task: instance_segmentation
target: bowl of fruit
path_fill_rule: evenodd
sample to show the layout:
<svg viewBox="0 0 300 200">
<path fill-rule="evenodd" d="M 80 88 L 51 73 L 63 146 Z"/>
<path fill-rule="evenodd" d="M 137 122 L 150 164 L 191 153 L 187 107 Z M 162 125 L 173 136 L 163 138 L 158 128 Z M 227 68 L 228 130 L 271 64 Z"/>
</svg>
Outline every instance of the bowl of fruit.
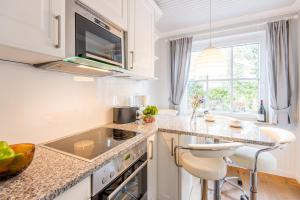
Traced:
<svg viewBox="0 0 300 200">
<path fill-rule="evenodd" d="M 152 123 L 156 121 L 156 117 L 158 113 L 158 108 L 155 106 L 147 106 L 143 111 L 143 121 L 146 123 Z"/>
<path fill-rule="evenodd" d="M 8 143 L 4 141 L 0 141 L 0 180 L 4 180 L 17 175 L 19 174 L 27 168 L 30 164 L 33 158 L 35 150 L 35 145 L 33 144 L 27 143 L 8 145 Z"/>
</svg>

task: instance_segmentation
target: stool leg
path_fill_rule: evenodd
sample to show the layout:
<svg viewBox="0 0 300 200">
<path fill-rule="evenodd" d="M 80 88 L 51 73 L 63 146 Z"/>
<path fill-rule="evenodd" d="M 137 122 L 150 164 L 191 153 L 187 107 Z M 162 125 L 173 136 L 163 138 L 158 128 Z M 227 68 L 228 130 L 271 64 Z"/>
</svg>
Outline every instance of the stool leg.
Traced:
<svg viewBox="0 0 300 200">
<path fill-rule="evenodd" d="M 220 200 L 221 199 L 220 186 L 220 182 L 221 181 L 218 180 L 214 181 L 214 200 Z"/>
<path fill-rule="evenodd" d="M 207 180 L 202 179 L 201 182 L 201 200 L 207 200 L 208 198 L 208 184 Z"/>
<path fill-rule="evenodd" d="M 250 174 L 250 200 L 257 200 L 257 172 L 251 171 Z"/>
</svg>

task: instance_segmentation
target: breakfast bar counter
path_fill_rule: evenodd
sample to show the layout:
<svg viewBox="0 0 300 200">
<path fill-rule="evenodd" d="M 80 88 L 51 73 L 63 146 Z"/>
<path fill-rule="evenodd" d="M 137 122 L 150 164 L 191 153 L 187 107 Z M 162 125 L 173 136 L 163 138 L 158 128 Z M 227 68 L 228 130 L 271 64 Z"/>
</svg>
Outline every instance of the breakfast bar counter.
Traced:
<svg viewBox="0 0 300 200">
<path fill-rule="evenodd" d="M 203 118 L 197 118 L 191 122 L 190 116 L 160 116 L 158 122 L 158 130 L 164 132 L 175 133 L 179 134 L 190 135 L 215 139 L 221 140 L 225 140 L 250 144 L 268 146 L 273 146 L 277 144 L 270 138 L 260 132 L 259 126 L 262 126 L 256 123 L 248 121 L 241 121 L 241 127 L 235 128 L 230 126 L 230 122 L 234 118 L 219 116 L 217 116 L 214 122 L 208 122 Z M 263 124 L 269 126 L 269 124 Z"/>
</svg>

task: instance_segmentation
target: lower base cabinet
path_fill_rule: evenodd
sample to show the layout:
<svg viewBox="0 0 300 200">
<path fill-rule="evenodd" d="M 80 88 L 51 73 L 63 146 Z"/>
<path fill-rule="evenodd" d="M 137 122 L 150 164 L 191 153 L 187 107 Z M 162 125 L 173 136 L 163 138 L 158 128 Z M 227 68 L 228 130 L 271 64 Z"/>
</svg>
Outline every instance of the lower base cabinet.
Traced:
<svg viewBox="0 0 300 200">
<path fill-rule="evenodd" d="M 91 198 L 91 177 L 89 176 L 82 181 L 75 185 L 71 188 L 66 191 L 57 197 L 56 196 L 55 200 L 90 200 Z"/>
<path fill-rule="evenodd" d="M 179 180 L 180 200 L 200 199 L 202 199 L 199 197 L 201 197 L 199 193 L 200 189 L 199 179 L 198 179 L 194 177 L 188 172 L 185 169 L 181 168 L 180 167 Z M 180 135 L 179 138 L 179 144 L 182 146 L 187 146 L 192 143 L 192 144 L 197 143 L 197 137 L 185 135 Z M 188 150 L 181 150 L 181 154 L 182 153 Z"/>
<path fill-rule="evenodd" d="M 174 159 L 174 150 L 175 146 L 179 144 L 179 135 L 171 133 L 163 132 L 159 132 L 158 135 L 158 200 L 179 200 L 180 195 L 179 184 L 180 183 L 179 178 L 180 168 L 176 166 Z"/>
<path fill-rule="evenodd" d="M 157 137 L 158 143 L 158 170 L 158 200 L 189 200 L 191 194 L 196 192 L 198 188 L 193 188 L 198 186 L 194 184 L 195 186 L 193 187 L 194 177 L 182 168 L 177 166 L 175 163 L 175 154 L 174 150 L 176 146 L 186 146 L 191 143 L 196 143 L 195 137 L 173 133 L 159 132 Z M 180 150 L 177 158 L 180 158 L 180 154 L 185 150 Z M 197 199 L 200 199 L 200 195 L 196 194 Z"/>
<path fill-rule="evenodd" d="M 148 145 L 147 143 L 148 148 L 147 152 L 148 156 L 147 173 L 147 200 L 157 200 L 157 180 L 157 164 L 158 158 L 157 153 L 157 133 L 153 134 L 155 135 L 150 136 L 147 140 Z"/>
</svg>

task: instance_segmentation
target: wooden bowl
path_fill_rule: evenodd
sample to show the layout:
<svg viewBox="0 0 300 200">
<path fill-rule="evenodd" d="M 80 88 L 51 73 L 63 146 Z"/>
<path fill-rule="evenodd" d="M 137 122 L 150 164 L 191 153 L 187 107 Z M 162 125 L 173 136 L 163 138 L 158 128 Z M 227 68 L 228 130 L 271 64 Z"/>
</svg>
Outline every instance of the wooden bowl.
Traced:
<svg viewBox="0 0 300 200">
<path fill-rule="evenodd" d="M 0 180 L 5 180 L 12 177 L 17 175 L 24 171 L 31 163 L 33 159 L 35 150 L 35 146 L 34 144 L 26 143 L 21 143 L 23 144 L 18 144 L 10 145 L 10 146 L 14 151 L 16 155 L 9 162 L 2 165 L 0 165 Z"/>
</svg>

